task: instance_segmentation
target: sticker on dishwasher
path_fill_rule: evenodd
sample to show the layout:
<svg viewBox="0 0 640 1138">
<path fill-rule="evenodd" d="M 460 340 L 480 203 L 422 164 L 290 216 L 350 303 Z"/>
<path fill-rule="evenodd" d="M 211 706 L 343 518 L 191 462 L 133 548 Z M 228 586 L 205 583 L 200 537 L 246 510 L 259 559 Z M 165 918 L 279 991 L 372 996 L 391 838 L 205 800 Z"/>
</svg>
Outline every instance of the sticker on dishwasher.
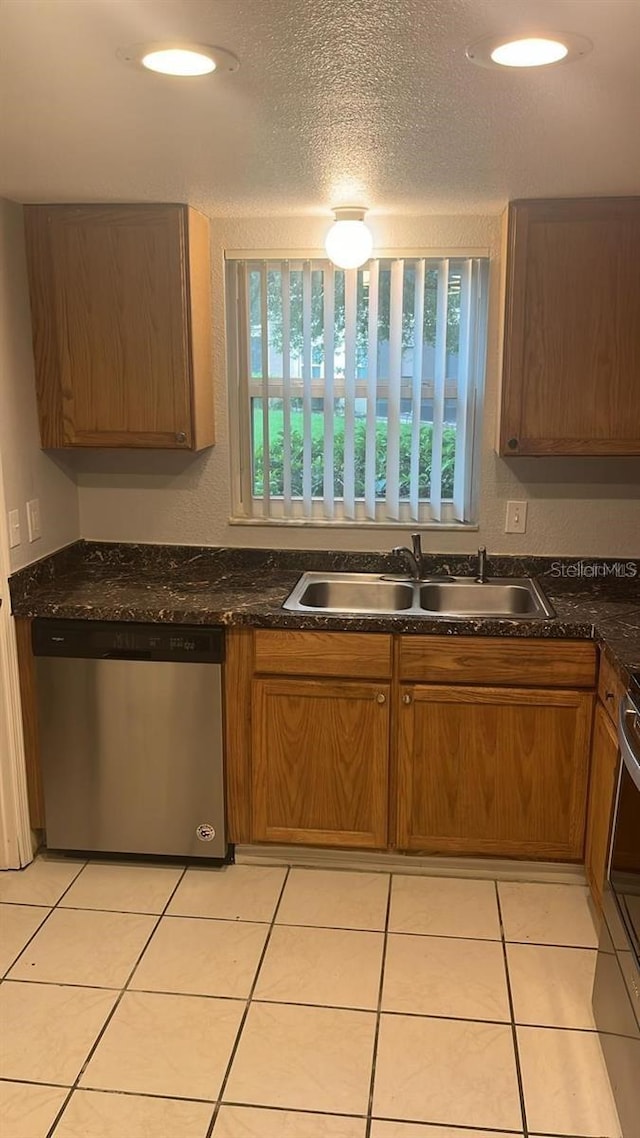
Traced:
<svg viewBox="0 0 640 1138">
<path fill-rule="evenodd" d="M 206 842 L 212 841 L 215 837 L 216 832 L 214 827 L 210 824 L 205 823 L 198 826 L 196 830 L 196 834 L 199 840 Z"/>
</svg>

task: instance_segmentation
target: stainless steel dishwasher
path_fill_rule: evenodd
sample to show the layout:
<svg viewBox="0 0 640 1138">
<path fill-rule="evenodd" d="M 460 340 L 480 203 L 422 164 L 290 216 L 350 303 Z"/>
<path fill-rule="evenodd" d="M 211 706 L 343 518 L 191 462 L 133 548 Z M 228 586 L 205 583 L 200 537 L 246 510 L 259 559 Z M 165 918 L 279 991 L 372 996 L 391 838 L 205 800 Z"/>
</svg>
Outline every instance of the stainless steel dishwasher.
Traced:
<svg viewBox="0 0 640 1138">
<path fill-rule="evenodd" d="M 36 666 L 39 731 L 44 788 L 47 846 L 54 849 L 222 858 L 226 853 L 223 760 L 222 664 L 224 657 L 223 629 L 187 626 L 37 619 L 32 626 L 32 643 Z"/>
</svg>

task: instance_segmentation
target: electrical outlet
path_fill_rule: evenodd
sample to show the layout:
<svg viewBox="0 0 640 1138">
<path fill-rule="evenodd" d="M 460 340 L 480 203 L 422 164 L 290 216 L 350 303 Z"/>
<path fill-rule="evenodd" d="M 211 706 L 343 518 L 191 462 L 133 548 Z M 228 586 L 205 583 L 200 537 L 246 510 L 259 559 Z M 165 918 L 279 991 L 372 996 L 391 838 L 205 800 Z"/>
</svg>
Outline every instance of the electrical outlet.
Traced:
<svg viewBox="0 0 640 1138">
<path fill-rule="evenodd" d="M 29 542 L 33 542 L 41 538 L 41 532 L 40 509 L 39 499 L 36 498 L 27 502 L 26 507 Z"/>
<path fill-rule="evenodd" d="M 527 511 L 528 503 L 525 501 L 508 501 L 506 506 L 505 533 L 526 533 Z"/>
<path fill-rule="evenodd" d="M 20 545 L 21 541 L 20 532 L 20 522 L 19 511 L 17 509 L 9 511 L 8 516 L 9 544 L 9 548 L 14 548 Z"/>
</svg>

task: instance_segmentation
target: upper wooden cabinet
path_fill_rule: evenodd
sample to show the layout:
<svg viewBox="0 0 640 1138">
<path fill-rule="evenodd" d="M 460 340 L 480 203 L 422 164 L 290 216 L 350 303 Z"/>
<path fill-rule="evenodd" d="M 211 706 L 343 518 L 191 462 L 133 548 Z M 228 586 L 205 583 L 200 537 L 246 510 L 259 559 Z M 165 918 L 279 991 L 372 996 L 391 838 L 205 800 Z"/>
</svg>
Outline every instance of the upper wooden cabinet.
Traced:
<svg viewBox="0 0 640 1138">
<path fill-rule="evenodd" d="M 135 447 L 198 450 L 214 443 L 211 361 L 209 228 L 207 219 L 185 205 L 54 205 L 25 207 L 26 232 L 38 401 L 42 447 Z"/>
<path fill-rule="evenodd" d="M 640 455 L 640 197 L 523 201 L 511 203 L 508 214 L 507 278 L 500 453 L 504 455 Z"/>
</svg>

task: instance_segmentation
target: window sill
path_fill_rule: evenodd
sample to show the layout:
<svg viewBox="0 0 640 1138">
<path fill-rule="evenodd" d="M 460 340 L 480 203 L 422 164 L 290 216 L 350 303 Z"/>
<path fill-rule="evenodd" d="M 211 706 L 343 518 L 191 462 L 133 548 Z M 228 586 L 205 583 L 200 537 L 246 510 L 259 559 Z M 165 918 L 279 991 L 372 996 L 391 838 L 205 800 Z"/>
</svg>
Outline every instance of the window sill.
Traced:
<svg viewBox="0 0 640 1138">
<path fill-rule="evenodd" d="M 231 526 L 307 528 L 311 529 L 322 528 L 385 531 L 396 531 L 400 530 L 413 531 L 452 531 L 475 532 L 479 531 L 479 523 L 446 522 L 442 523 L 432 522 L 401 521 L 395 522 L 313 519 L 255 518 L 229 517 L 228 521 Z"/>
</svg>

